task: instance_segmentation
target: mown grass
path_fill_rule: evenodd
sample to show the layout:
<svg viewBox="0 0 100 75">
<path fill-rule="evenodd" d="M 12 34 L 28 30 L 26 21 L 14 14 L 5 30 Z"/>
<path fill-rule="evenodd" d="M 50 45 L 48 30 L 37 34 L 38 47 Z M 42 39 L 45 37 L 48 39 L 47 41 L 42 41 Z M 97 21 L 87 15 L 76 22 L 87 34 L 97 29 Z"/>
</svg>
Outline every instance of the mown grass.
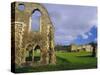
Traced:
<svg viewBox="0 0 100 75">
<path fill-rule="evenodd" d="M 56 65 L 48 64 L 50 65 L 40 65 L 33 67 L 35 66 L 29 66 L 20 68 L 16 68 L 16 72 L 18 73 L 29 72 L 36 72 L 51 71 L 68 70 L 81 69 L 85 69 L 96 68 L 97 66 L 97 58 L 95 57 L 91 57 L 91 53 L 87 52 L 59 52 L 61 51 L 58 52 L 57 50 L 56 54 L 56 58 L 57 62 Z"/>
</svg>

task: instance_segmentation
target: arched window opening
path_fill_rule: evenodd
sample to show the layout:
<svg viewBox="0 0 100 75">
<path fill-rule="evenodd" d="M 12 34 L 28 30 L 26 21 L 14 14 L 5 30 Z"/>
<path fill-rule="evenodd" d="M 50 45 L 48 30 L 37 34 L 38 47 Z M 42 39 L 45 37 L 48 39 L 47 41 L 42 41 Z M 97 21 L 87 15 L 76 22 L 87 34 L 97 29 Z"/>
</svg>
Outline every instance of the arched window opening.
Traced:
<svg viewBox="0 0 100 75">
<path fill-rule="evenodd" d="M 31 17 L 31 30 L 34 31 L 39 31 L 40 29 L 40 18 L 41 14 L 39 10 L 34 10 Z"/>
<path fill-rule="evenodd" d="M 26 57 L 26 61 L 33 61 L 33 46 L 32 45 L 28 45 L 26 49 L 27 50 Z"/>
<path fill-rule="evenodd" d="M 37 47 L 36 45 L 34 49 L 33 46 L 29 45 L 27 49 L 26 58 L 26 62 L 31 61 L 29 62 L 38 63 L 40 60 L 40 46 L 37 45 Z"/>
</svg>

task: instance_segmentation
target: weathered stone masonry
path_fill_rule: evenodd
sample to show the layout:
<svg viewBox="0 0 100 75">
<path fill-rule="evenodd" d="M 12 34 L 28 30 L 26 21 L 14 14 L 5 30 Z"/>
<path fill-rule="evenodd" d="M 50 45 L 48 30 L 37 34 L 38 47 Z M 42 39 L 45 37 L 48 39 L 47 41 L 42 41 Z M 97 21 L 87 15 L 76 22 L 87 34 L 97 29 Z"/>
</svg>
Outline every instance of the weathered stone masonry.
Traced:
<svg viewBox="0 0 100 75">
<path fill-rule="evenodd" d="M 12 28 L 12 51 L 13 52 L 14 52 L 14 54 L 13 53 L 12 54 L 12 62 L 18 65 L 22 65 L 22 64 L 26 63 L 26 53 L 32 50 L 34 51 L 34 48 L 38 45 L 40 48 L 41 55 L 40 56 L 40 64 L 50 64 L 48 63 L 55 64 L 56 62 L 56 60 L 54 46 L 54 28 L 51 21 L 47 11 L 44 7 L 44 6 L 38 3 L 31 3 L 19 2 L 15 2 L 13 3 L 12 4 L 12 20 L 11 18 L 12 26 L 11 24 Z M 35 12 L 33 11 L 39 11 L 41 13 L 40 22 L 40 30 L 38 32 L 32 31 L 29 25 L 30 23 L 30 18 L 32 14 L 33 13 Z M 23 11 L 18 9 L 19 4 L 20 5 L 24 5 L 25 7 L 25 9 Z M 34 55 L 32 58 L 32 63 L 34 63 Z M 13 51 L 14 50 L 15 47 L 15 51 Z M 15 41 L 15 45 L 14 43 Z M 15 55 L 15 56 L 13 55 L 16 54 Z M 14 60 L 15 58 L 15 62 Z"/>
</svg>

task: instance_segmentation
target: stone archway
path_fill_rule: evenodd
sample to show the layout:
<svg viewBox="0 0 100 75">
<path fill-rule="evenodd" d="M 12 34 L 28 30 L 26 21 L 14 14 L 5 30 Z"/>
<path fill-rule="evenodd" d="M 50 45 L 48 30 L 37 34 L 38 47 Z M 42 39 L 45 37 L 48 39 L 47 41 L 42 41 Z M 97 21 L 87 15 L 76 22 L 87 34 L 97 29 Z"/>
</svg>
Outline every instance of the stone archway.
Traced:
<svg viewBox="0 0 100 75">
<path fill-rule="evenodd" d="M 41 54 L 40 56 L 41 52 L 40 53 L 41 49 L 39 45 L 33 45 L 29 44 L 26 49 L 27 49 L 26 59 L 25 57 L 26 61 L 26 63 L 30 64 L 34 64 L 35 63 L 39 64 L 41 59 Z M 36 55 L 39 54 L 38 56 Z M 38 52 L 37 50 L 38 48 Z"/>
<path fill-rule="evenodd" d="M 41 50 L 39 49 L 41 49 L 39 45 L 35 45 L 37 46 L 33 49 L 34 51 L 34 62 L 38 63 L 39 61 L 40 63 L 41 54 L 40 56 Z"/>
<path fill-rule="evenodd" d="M 19 37 L 18 36 L 16 40 L 16 36 L 14 37 L 15 41 L 17 43 L 19 42 L 20 44 L 20 46 L 16 46 L 15 44 L 15 50 L 16 52 L 15 57 L 16 56 L 15 59 L 15 63 L 19 65 L 23 64 L 24 62 L 25 64 L 25 60 L 27 52 L 26 48 L 27 44 L 29 44 L 30 42 L 31 47 L 34 47 L 36 43 L 37 44 L 40 46 L 41 50 L 41 61 L 40 59 L 41 64 L 50 64 L 48 63 L 55 64 L 56 62 L 56 60 L 54 46 L 54 28 L 51 21 L 48 13 L 45 7 L 42 5 L 38 3 L 32 3 L 18 2 L 14 2 L 12 5 L 12 18 L 13 16 L 12 23 L 18 22 L 19 24 L 20 22 L 25 24 L 26 26 L 19 31 L 23 31 L 23 34 L 19 36 L 21 36 L 21 38 Z M 36 10 L 39 10 L 41 14 L 40 21 L 40 30 L 37 32 L 31 30 L 30 25 L 30 18 L 33 12 L 34 11 Z M 24 9 L 23 10 L 19 10 L 18 7 L 20 5 L 24 5 Z M 22 39 L 21 41 L 16 41 L 17 39 Z M 18 51 L 17 48 L 17 47 L 20 47 Z M 16 59 L 16 57 L 18 58 L 20 59 Z M 17 54 L 19 55 L 16 55 L 16 53 Z M 18 35 L 16 34 L 15 35 Z"/>
</svg>

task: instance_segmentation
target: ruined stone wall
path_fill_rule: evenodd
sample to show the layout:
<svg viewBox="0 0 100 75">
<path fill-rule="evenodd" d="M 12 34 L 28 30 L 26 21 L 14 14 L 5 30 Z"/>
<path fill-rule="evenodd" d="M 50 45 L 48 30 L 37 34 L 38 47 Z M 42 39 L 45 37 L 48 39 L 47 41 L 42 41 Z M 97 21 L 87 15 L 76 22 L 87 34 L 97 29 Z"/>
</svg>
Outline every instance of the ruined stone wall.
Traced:
<svg viewBox="0 0 100 75">
<path fill-rule="evenodd" d="M 12 22 L 13 24 L 11 25 L 15 25 L 15 53 L 16 51 L 15 56 L 15 63 L 21 65 L 24 61 L 25 63 L 25 57 L 26 59 L 25 52 L 26 54 L 26 49 L 29 43 L 33 48 L 37 43 L 41 48 L 41 63 L 44 64 L 53 63 L 54 65 L 56 61 L 54 47 L 54 29 L 51 21 L 47 11 L 44 7 L 44 6 L 38 3 L 31 3 L 19 2 L 15 2 L 13 3 L 12 4 L 12 15 L 16 16 L 14 17 L 14 21 L 12 18 Z M 37 10 L 41 13 L 40 22 L 40 30 L 37 32 L 32 31 L 29 29 L 32 29 L 28 27 L 30 27 L 29 25 L 31 15 L 32 17 L 32 12 L 33 14 L 35 10 Z M 24 5 L 25 9 L 24 7 L 24 10 L 19 10 L 18 7 L 20 5 Z"/>
</svg>

